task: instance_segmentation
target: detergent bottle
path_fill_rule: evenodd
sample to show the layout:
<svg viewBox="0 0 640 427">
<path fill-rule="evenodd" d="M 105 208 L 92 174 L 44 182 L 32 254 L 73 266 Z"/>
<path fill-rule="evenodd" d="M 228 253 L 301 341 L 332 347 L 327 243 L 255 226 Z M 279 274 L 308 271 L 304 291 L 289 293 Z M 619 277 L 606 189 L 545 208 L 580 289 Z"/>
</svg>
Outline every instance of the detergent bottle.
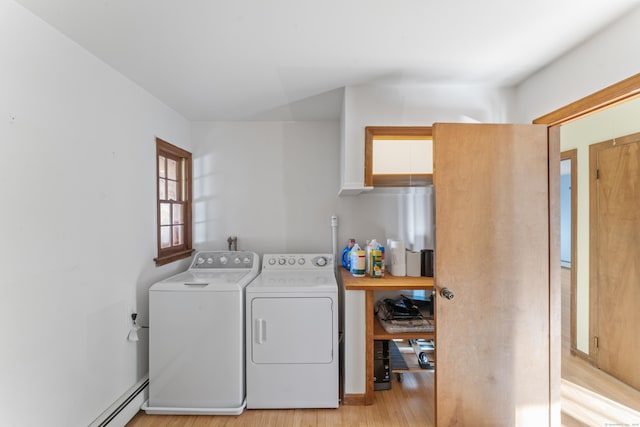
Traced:
<svg viewBox="0 0 640 427">
<path fill-rule="evenodd" d="M 347 245 L 342 252 L 342 264 L 344 268 L 350 271 L 351 269 L 351 262 L 350 253 L 355 244 L 355 239 L 351 238 L 350 238 Z"/>
<path fill-rule="evenodd" d="M 361 249 L 356 242 L 350 252 L 350 261 L 351 267 L 350 271 L 354 277 L 365 277 L 365 257 L 366 259 L 365 251 Z"/>
<path fill-rule="evenodd" d="M 368 243 L 367 250 L 368 266 L 367 273 L 373 278 L 380 278 L 384 276 L 384 247 L 377 242 L 378 241 L 374 239 Z"/>
</svg>

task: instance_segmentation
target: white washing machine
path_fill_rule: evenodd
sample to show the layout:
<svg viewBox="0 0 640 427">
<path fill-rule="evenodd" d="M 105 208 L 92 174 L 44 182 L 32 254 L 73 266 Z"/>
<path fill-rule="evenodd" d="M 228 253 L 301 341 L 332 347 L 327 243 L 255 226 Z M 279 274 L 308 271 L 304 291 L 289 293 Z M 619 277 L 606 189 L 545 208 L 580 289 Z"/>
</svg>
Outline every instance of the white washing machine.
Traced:
<svg viewBox="0 0 640 427">
<path fill-rule="evenodd" d="M 237 415 L 242 413 L 246 405 L 244 348 L 245 342 L 245 287 L 259 274 L 259 256 L 252 252 L 221 252 L 201 252 L 196 254 L 190 268 L 184 272 L 156 283 L 149 289 L 149 399 L 141 408 L 150 414 L 176 414 Z"/>
<path fill-rule="evenodd" d="M 339 357 L 338 340 L 338 287 L 334 271 L 332 254 L 264 254 L 261 273 L 246 289 L 247 341 L 247 408 L 335 408 L 339 406 L 338 361 Z"/>
</svg>

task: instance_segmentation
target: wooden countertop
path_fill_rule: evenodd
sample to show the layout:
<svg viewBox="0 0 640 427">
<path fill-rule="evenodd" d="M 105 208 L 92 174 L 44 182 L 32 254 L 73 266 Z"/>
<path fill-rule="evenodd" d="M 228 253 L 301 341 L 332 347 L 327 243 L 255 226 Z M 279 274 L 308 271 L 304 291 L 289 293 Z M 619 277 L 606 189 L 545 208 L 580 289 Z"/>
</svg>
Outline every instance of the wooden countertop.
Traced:
<svg viewBox="0 0 640 427">
<path fill-rule="evenodd" d="M 355 277 L 348 271 L 344 268 L 340 267 L 341 276 L 346 290 L 391 290 L 395 289 L 402 290 L 425 290 L 433 289 L 434 285 L 434 279 L 429 277 L 393 276 L 386 272 L 383 278 L 372 278 L 368 276 L 362 277 Z"/>
</svg>

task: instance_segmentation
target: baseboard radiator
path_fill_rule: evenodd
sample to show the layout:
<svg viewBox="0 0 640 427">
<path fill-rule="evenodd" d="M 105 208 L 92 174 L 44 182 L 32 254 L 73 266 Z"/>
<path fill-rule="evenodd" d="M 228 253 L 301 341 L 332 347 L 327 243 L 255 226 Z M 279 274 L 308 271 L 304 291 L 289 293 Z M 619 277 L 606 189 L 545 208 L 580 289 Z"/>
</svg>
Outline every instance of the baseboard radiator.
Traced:
<svg viewBox="0 0 640 427">
<path fill-rule="evenodd" d="M 126 392 L 108 408 L 95 420 L 88 427 L 102 427 L 106 426 L 113 427 L 124 427 L 138 412 L 143 403 L 147 400 L 149 379 L 147 374 L 144 378 L 139 381 Z"/>
</svg>

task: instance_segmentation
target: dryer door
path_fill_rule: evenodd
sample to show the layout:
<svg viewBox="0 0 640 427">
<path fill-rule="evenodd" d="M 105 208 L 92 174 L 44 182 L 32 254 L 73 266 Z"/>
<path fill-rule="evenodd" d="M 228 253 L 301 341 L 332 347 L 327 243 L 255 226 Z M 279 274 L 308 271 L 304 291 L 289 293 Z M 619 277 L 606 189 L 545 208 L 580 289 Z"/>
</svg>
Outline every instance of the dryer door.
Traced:
<svg viewBox="0 0 640 427">
<path fill-rule="evenodd" d="M 333 337 L 336 332 L 334 321 L 334 309 L 332 299 L 327 297 L 293 298 L 254 298 L 251 302 L 251 354 L 252 362 L 258 364 L 282 364 L 331 363 L 334 356 L 334 341 Z"/>
</svg>

